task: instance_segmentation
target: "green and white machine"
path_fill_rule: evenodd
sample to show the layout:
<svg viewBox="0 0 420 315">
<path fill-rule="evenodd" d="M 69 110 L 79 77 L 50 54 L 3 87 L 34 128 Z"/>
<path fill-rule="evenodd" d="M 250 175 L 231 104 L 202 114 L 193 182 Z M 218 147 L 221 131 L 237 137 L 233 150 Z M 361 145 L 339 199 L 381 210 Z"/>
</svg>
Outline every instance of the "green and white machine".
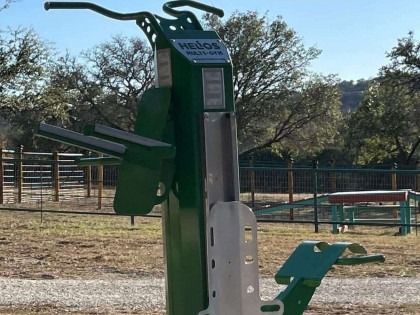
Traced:
<svg viewBox="0 0 420 315">
<path fill-rule="evenodd" d="M 149 213 L 155 205 L 162 204 L 164 225 L 168 315 L 213 315 L 302 314 L 309 302 L 315 289 L 332 264 L 349 262 L 348 258 L 339 258 L 347 247 L 357 254 L 350 262 L 382 261 L 383 256 L 366 256 L 362 247 L 346 243 L 332 244 L 307 242 L 301 245 L 276 276 L 277 282 L 289 285 L 277 298 L 269 302 L 261 301 L 259 291 L 256 220 L 250 208 L 239 202 L 239 182 L 235 111 L 233 92 L 232 66 L 228 51 L 216 32 L 204 30 L 193 13 L 176 9 L 187 6 L 223 17 L 223 11 L 194 1 L 171 1 L 163 5 L 163 10 L 174 18 L 169 19 L 146 12 L 123 14 L 113 12 L 91 3 L 77 2 L 46 2 L 45 9 L 89 9 L 114 19 L 135 21 L 146 35 L 155 52 L 156 76 L 155 87 L 147 91 L 138 103 L 138 114 L 134 134 L 101 125 L 89 126 L 83 134 L 44 124 L 40 125 L 38 135 L 108 155 L 101 163 L 120 163 L 114 207 L 118 214 L 141 215 Z M 98 163 L 98 159 L 81 161 L 83 163 Z"/>
</svg>

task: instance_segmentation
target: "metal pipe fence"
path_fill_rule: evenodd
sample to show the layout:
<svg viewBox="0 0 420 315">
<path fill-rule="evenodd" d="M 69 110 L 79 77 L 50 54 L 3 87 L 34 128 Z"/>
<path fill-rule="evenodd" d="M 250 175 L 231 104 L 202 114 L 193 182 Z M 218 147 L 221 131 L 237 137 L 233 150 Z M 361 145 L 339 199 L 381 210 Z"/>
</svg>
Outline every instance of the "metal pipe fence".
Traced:
<svg viewBox="0 0 420 315">
<path fill-rule="evenodd" d="M 5 208 L 22 208 L 48 210 L 61 209 L 73 209 L 108 212 L 112 212 L 112 202 L 115 189 L 112 179 L 109 187 L 101 174 L 102 166 L 80 167 L 76 161 L 84 155 L 73 153 L 62 153 L 24 152 L 21 147 L 17 150 L 0 150 L 0 204 Z"/>
<path fill-rule="evenodd" d="M 294 167 L 258 166 L 254 167 L 248 166 L 241 166 L 240 171 L 241 195 L 243 200 L 253 205 L 253 207 L 264 206 L 271 203 L 275 203 L 290 202 L 311 197 L 314 193 L 315 186 L 317 186 L 317 194 L 324 194 L 338 192 L 376 190 L 396 190 L 403 189 L 419 191 L 420 183 L 420 169 L 404 170 L 397 169 L 349 168 L 341 168 L 321 167 L 317 168 L 309 167 Z M 316 173 L 316 183 L 313 181 Z"/>
<path fill-rule="evenodd" d="M 299 166 L 290 161 L 287 165 L 241 165 L 240 170 L 241 200 L 257 211 L 269 208 L 285 206 L 286 211 L 279 211 L 274 216 L 261 218 L 264 219 L 297 222 L 312 222 L 317 229 L 319 224 L 337 221 L 330 207 L 323 203 L 324 195 L 336 192 L 407 189 L 413 191 L 420 191 L 420 167 L 413 169 L 399 169 L 395 164 L 385 168 L 356 168 L 352 167 L 340 168 L 333 165 L 319 166 L 315 163 L 311 166 Z M 113 213 L 113 200 L 118 177 L 118 166 L 93 166 L 81 167 L 76 163 L 82 154 L 57 152 L 51 153 L 25 152 L 22 147 L 16 150 L 0 150 L 0 203 L 3 209 L 29 209 L 43 211 L 62 211 L 92 213 Z M 383 223 L 395 224 L 398 203 L 383 203 L 381 209 L 369 213 L 361 209 L 356 212 L 360 219 L 370 219 L 373 224 L 380 217 Z M 416 223 L 419 216 L 419 201 L 411 201 L 410 206 Z M 293 203 L 293 207 L 286 207 Z"/>
<path fill-rule="evenodd" d="M 364 191 L 395 191 L 399 190 L 418 191 L 420 180 L 420 169 L 399 169 L 394 165 L 390 168 L 356 168 L 318 167 L 317 162 L 311 167 L 297 167 L 290 163 L 287 167 L 283 166 L 241 166 L 241 198 L 252 207 L 257 214 L 266 212 L 270 215 L 259 216 L 259 220 L 268 220 L 287 223 L 294 222 L 299 223 L 303 222 L 314 224 L 316 233 L 320 224 L 338 224 L 339 219 L 334 206 L 325 201 L 327 195 L 336 192 L 355 192 L 356 196 Z M 407 214 L 400 203 L 383 201 L 364 203 L 357 202 L 357 197 L 347 208 L 343 205 L 336 206 L 342 211 L 340 225 L 353 226 L 359 225 L 384 226 L 415 227 L 417 232 L 420 209 L 420 196 L 408 200 L 406 206 Z M 355 218 L 348 217 L 349 210 Z M 402 218 L 403 214 L 410 218 Z"/>
</svg>

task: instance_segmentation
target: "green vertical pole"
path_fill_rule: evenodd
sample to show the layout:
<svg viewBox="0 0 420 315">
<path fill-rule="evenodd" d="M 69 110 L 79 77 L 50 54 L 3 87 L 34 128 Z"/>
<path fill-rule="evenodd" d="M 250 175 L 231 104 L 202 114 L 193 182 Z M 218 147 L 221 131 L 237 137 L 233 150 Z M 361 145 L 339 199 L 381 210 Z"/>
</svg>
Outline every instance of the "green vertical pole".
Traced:
<svg viewBox="0 0 420 315">
<path fill-rule="evenodd" d="M 353 206 L 348 209 L 348 219 L 350 223 L 353 223 L 355 222 L 355 211 Z M 354 225 L 352 224 L 350 226 L 349 224 L 349 229 L 354 229 Z"/>
<path fill-rule="evenodd" d="M 337 209 L 337 205 L 332 205 L 331 209 L 332 215 L 332 220 L 334 223 L 332 225 L 332 233 L 337 234 L 338 234 L 338 224 L 336 222 L 338 221 L 338 217 L 337 213 L 338 213 Z"/>
<path fill-rule="evenodd" d="M 314 217 L 315 233 L 318 233 L 319 231 L 319 227 L 318 208 L 318 171 L 317 173 L 318 165 L 318 161 L 314 160 L 313 163 L 313 190 L 314 210 Z"/>
<path fill-rule="evenodd" d="M 410 234 L 411 232 L 411 217 L 412 213 L 411 208 L 409 200 L 407 203 L 406 201 L 406 214 L 405 218 L 406 218 L 407 229 L 407 233 Z"/>
<path fill-rule="evenodd" d="M 293 203 L 294 199 L 294 181 L 293 166 L 294 162 L 293 158 L 290 158 L 288 161 L 288 189 L 289 199 L 289 203 Z M 289 216 L 290 220 L 294 220 L 294 210 L 292 207 L 289 212 Z"/>
<path fill-rule="evenodd" d="M 342 227 L 343 229 L 344 227 L 345 216 L 344 211 L 344 205 L 342 204 L 341 203 L 338 207 L 339 221 L 343 223 L 339 225 Z"/>
<path fill-rule="evenodd" d="M 167 314 L 174 315 L 186 314 L 187 315 L 195 315 L 206 306 L 207 296 L 207 280 L 202 269 L 205 264 L 203 253 L 204 244 L 201 244 L 202 240 L 202 236 L 197 224 L 192 224 L 199 218 L 194 216 L 190 210 L 180 208 L 179 201 L 175 195 L 171 194 L 170 198 L 164 207 L 163 214 L 163 219 L 165 246 L 166 271 L 167 283 Z M 188 227 L 185 221 L 191 223 Z"/>
<path fill-rule="evenodd" d="M 401 235 L 405 236 L 406 235 L 408 234 L 408 226 L 406 226 L 407 222 L 407 202 L 403 201 L 404 202 L 400 202 L 400 218 L 401 226 L 400 231 L 401 229 Z"/>
</svg>

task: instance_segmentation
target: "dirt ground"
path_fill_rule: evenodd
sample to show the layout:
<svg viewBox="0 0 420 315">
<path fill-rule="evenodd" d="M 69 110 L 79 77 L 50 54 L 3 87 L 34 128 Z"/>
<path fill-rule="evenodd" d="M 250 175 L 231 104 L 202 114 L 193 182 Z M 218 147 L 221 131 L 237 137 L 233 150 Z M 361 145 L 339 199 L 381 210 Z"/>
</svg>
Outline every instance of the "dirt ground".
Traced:
<svg viewBox="0 0 420 315">
<path fill-rule="evenodd" d="M 70 215 L 44 214 L 42 222 L 39 214 L 2 212 L 0 216 L 0 277 L 32 279 L 133 279 L 144 277 L 162 277 L 164 273 L 161 222 L 159 218 L 136 218 L 135 226 L 130 226 L 130 218 Z M 348 267 L 344 266 L 334 267 L 328 275 L 334 277 L 420 277 L 420 236 L 412 235 L 406 237 L 394 236 L 397 228 L 358 228 L 345 234 L 333 235 L 329 232 L 330 226 L 323 226 L 319 234 L 313 233 L 313 227 L 265 223 L 258 226 L 260 271 L 263 276 L 272 276 L 301 241 L 311 239 L 331 242 L 340 241 L 347 241 L 359 243 L 365 246 L 369 253 L 383 253 L 386 257 L 386 263 Z M 332 305 L 314 305 L 304 314 L 420 314 L 420 306 L 416 305 L 394 306 L 352 306 Z M 112 314 L 105 309 L 82 311 L 63 309 L 50 305 L 34 307 L 0 307 L 0 314 Z M 125 312 L 121 310 L 121 314 L 164 315 L 163 313 Z"/>
</svg>

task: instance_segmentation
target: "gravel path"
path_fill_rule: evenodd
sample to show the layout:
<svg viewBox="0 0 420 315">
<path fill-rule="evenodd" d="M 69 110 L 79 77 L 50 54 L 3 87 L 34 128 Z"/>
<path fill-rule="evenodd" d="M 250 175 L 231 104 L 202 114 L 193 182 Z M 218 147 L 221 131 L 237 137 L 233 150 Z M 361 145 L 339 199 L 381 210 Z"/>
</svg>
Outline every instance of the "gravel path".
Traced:
<svg viewBox="0 0 420 315">
<path fill-rule="evenodd" d="M 142 310 L 147 311 L 162 310 L 164 303 L 164 283 L 163 279 L 121 280 L 110 281 L 98 280 L 28 280 L 0 278 L 0 305 L 5 306 L 30 305 L 56 305 L 62 307 L 76 309 L 90 309 L 100 307 L 122 310 Z M 311 302 L 318 304 L 323 303 L 343 303 L 371 305 L 381 304 L 386 305 L 420 304 L 420 278 L 376 278 L 344 279 L 326 278 Z M 280 287 L 272 279 L 262 279 L 262 294 L 265 298 L 274 296 Z"/>
</svg>

